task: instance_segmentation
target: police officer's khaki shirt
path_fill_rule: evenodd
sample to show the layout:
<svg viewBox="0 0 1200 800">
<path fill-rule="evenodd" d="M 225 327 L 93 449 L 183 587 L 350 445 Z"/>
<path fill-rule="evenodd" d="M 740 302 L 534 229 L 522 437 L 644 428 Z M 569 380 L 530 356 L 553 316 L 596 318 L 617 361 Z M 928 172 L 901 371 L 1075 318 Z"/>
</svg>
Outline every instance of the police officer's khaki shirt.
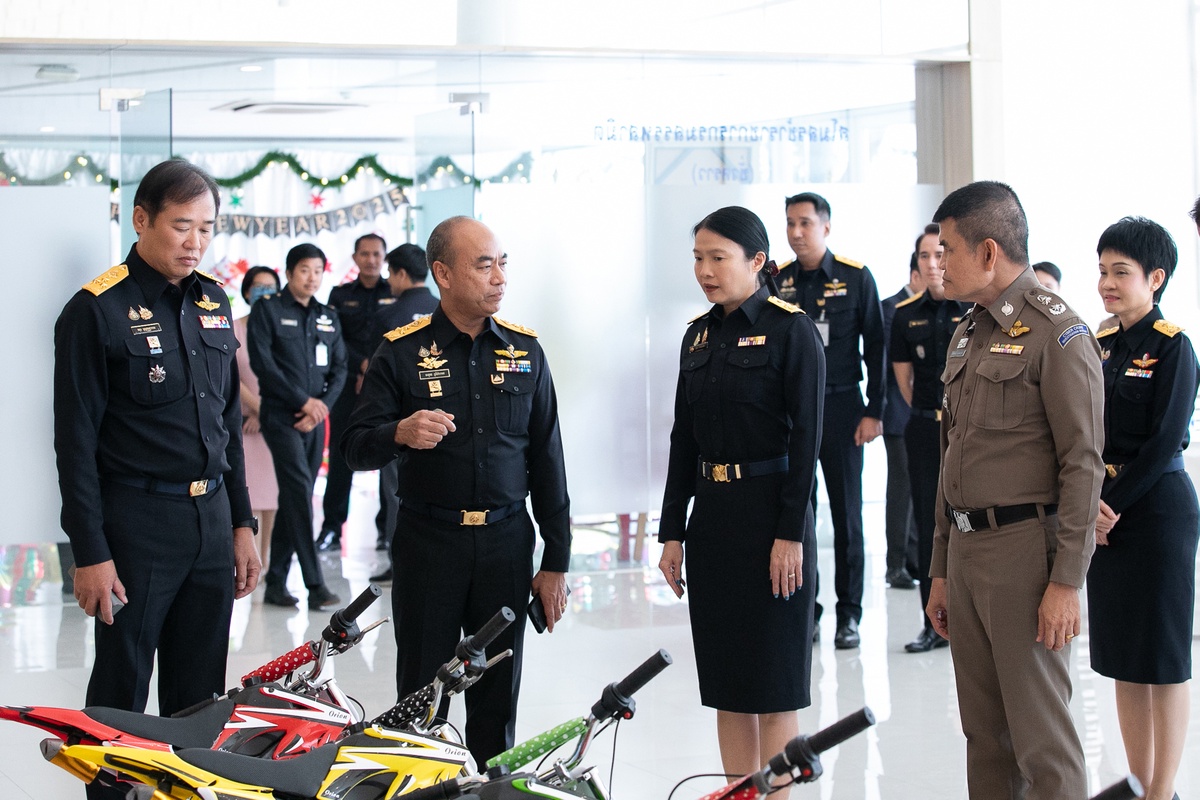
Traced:
<svg viewBox="0 0 1200 800">
<path fill-rule="evenodd" d="M 1031 269 L 1027 268 L 989 307 L 975 306 L 962 320 L 952 338 L 943 377 L 945 388 L 941 434 L 942 465 L 936 507 L 936 528 L 931 571 L 932 577 L 947 577 L 947 552 L 952 521 L 947 514 L 947 505 L 960 512 L 1029 503 L 1058 504 L 1057 550 L 1049 580 L 1081 588 L 1094 546 L 1094 528 L 1103 473 L 1103 387 L 1098 344 L 1088 328 L 1060 297 L 1040 285 Z M 965 535 L 987 535 L 987 530 Z"/>
</svg>

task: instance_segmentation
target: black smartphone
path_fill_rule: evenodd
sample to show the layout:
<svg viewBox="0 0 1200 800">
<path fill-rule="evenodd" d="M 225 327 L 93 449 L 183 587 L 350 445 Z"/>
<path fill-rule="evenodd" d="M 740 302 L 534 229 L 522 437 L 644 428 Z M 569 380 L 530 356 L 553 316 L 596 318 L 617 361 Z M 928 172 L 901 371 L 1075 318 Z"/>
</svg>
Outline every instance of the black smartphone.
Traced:
<svg viewBox="0 0 1200 800">
<path fill-rule="evenodd" d="M 546 630 L 547 626 L 547 620 L 545 614 L 545 609 L 539 596 L 533 596 L 527 610 L 529 618 L 536 632 L 540 634 Z M 566 592 L 568 596 L 571 594 L 571 588 L 567 585 Z"/>
</svg>

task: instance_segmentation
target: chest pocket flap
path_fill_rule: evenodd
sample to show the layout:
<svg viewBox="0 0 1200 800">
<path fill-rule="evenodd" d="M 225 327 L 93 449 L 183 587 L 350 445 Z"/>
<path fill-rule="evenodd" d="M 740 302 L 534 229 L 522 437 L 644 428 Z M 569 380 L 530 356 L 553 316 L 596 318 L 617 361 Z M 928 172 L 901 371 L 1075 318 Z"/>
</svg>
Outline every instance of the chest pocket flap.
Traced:
<svg viewBox="0 0 1200 800">
<path fill-rule="evenodd" d="M 960 376 L 967 362 L 966 356 L 961 357 L 948 357 L 946 364 L 941 377 L 942 383 L 948 385 Z"/>
<path fill-rule="evenodd" d="M 1027 392 L 1022 377 L 1026 367 L 1024 360 L 1008 356 L 982 359 L 974 372 L 980 379 L 976 384 L 978 393 L 972 406 L 971 423 L 986 429 L 1010 429 L 1019 425 L 1023 418 Z"/>
<path fill-rule="evenodd" d="M 152 353 L 148 336 L 131 337 L 125 340 L 128 353 L 130 395 L 136 402 L 147 405 L 156 405 L 178 400 L 185 395 L 190 386 L 179 343 L 173 333 L 168 335 L 158 334 L 160 353 Z"/>
<path fill-rule="evenodd" d="M 497 391 L 495 398 L 495 419 L 498 430 L 512 434 L 523 434 L 527 432 L 531 416 L 534 390 L 534 381 L 531 375 L 506 373 L 494 373 L 504 375 L 504 383 L 492 384 Z"/>
<path fill-rule="evenodd" d="M 711 351 L 704 350 L 698 352 L 685 354 L 682 359 L 680 369 L 687 399 L 691 404 L 699 399 L 703 386 L 703 380 L 706 367 L 711 357 Z"/>
</svg>

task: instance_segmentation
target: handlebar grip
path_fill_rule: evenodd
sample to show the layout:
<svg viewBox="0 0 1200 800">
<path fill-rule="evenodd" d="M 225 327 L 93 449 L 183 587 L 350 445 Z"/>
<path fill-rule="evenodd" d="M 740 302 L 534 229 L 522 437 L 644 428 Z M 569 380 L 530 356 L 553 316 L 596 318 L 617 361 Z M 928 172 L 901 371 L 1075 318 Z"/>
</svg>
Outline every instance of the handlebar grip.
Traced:
<svg viewBox="0 0 1200 800">
<path fill-rule="evenodd" d="M 1094 795 L 1090 800 L 1135 800 L 1144 796 L 1144 788 L 1136 776 L 1130 774 L 1118 783 L 1111 786 Z"/>
<path fill-rule="evenodd" d="M 242 677 L 242 685 L 247 686 L 251 678 L 259 678 L 266 682 L 275 681 L 304 665 L 313 662 L 316 658 L 316 642 L 306 642 L 293 650 L 256 669 Z"/>
<path fill-rule="evenodd" d="M 451 779 L 415 790 L 404 795 L 405 800 L 449 800 L 463 795 L 463 789 L 458 779 Z"/>
<path fill-rule="evenodd" d="M 497 638 L 516 618 L 514 613 L 509 607 L 502 607 L 483 627 L 472 636 L 468 637 L 466 644 L 467 648 L 481 652 Z"/>
<path fill-rule="evenodd" d="M 630 697 L 666 668 L 673 663 L 671 656 L 665 649 L 661 649 L 650 657 L 617 684 L 615 692 L 624 697 Z"/>
<path fill-rule="evenodd" d="M 352 623 L 370 606 L 382 595 L 382 589 L 377 585 L 372 583 L 345 608 L 339 612 L 342 622 L 347 626 Z"/>
<path fill-rule="evenodd" d="M 875 718 L 868 706 L 847 716 L 824 729 L 808 737 L 808 744 L 814 752 L 819 754 L 839 744 L 863 731 L 867 728 L 875 724 Z"/>
</svg>

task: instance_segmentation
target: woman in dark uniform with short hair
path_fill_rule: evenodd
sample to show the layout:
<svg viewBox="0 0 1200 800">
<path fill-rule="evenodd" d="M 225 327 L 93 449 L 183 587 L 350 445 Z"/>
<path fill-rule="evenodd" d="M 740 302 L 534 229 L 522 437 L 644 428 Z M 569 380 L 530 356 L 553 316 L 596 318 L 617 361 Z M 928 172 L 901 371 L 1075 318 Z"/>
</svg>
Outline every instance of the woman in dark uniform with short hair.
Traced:
<svg viewBox="0 0 1200 800">
<path fill-rule="evenodd" d="M 727 207 L 711 214 L 694 227 L 695 276 L 713 308 L 690 322 L 682 345 L 668 471 L 659 538 L 665 544 L 660 568 L 677 596 L 683 597 L 685 539 L 690 612 L 702 704 L 718 709 L 718 736 L 725 772 L 741 775 L 758 768 L 799 732 L 795 711 L 809 705 L 816 557 L 811 495 L 821 430 L 825 375 L 824 352 L 816 327 L 799 308 L 778 299 L 767 260 L 768 236 L 760 218 L 743 207 Z M 691 517 L 687 518 L 688 502 L 695 497 Z"/>
<path fill-rule="evenodd" d="M 1187 732 L 1197 543 L 1200 532 L 1197 496 L 1182 463 L 1198 385 L 1198 366 L 1192 346 L 1180 327 L 1165 321 L 1157 304 L 1177 264 L 1177 247 L 1162 226 L 1142 217 L 1126 217 L 1108 228 L 1099 239 L 1099 291 L 1107 311 L 1119 318 L 1120 325 L 1098 333 L 1105 381 L 1105 475 L 1096 530 L 1097 546 L 1087 578 L 1092 668 L 1116 681 L 1117 712 L 1130 770 L 1142 781 L 1150 800 L 1171 800 Z"/>
</svg>

